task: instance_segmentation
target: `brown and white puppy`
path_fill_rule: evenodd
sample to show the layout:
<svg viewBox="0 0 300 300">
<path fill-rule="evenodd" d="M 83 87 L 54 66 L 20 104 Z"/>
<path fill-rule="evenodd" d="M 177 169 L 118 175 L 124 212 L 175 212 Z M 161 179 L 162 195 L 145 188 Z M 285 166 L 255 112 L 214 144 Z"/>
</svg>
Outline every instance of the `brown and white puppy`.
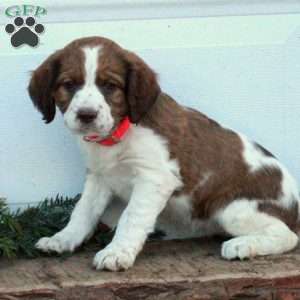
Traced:
<svg viewBox="0 0 300 300">
<path fill-rule="evenodd" d="M 137 56 L 105 38 L 92 37 L 77 40 L 52 55 L 33 73 L 29 87 L 30 96 L 47 123 L 54 120 L 56 105 L 64 115 L 65 124 L 76 136 L 86 155 L 87 175 L 85 187 L 81 198 L 74 210 L 67 226 L 60 232 L 51 237 L 45 237 L 38 241 L 37 247 L 44 251 L 72 251 L 91 235 L 100 219 L 112 227 L 117 226 L 114 238 L 107 247 L 96 254 L 94 264 L 97 269 L 119 270 L 131 267 L 149 234 L 156 226 L 165 232 L 168 238 L 196 237 L 218 233 L 225 233 L 234 237 L 222 245 L 222 256 L 227 259 L 252 257 L 256 255 L 279 254 L 293 249 L 297 245 L 298 237 L 292 230 L 298 218 L 298 189 L 294 180 L 283 166 L 266 150 L 259 145 L 250 141 L 244 136 L 221 126 L 198 111 L 182 106 L 161 91 L 154 72 Z M 111 146 L 85 141 L 91 136 L 97 136 L 97 141 L 109 138 L 127 116 L 133 125 L 125 132 L 121 141 Z"/>
</svg>

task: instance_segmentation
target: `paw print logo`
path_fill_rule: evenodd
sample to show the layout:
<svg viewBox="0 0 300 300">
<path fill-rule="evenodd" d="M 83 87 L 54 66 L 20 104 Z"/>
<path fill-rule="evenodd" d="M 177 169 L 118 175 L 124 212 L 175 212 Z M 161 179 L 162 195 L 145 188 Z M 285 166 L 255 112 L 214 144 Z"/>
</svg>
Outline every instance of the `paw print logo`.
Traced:
<svg viewBox="0 0 300 300">
<path fill-rule="evenodd" d="M 26 44 L 32 47 L 33 47 L 37 46 L 39 42 L 39 38 L 38 35 L 44 32 L 45 28 L 42 24 L 36 24 L 35 18 L 31 17 L 26 18 L 25 22 L 24 24 L 24 19 L 21 17 L 16 17 L 14 20 L 14 24 L 7 24 L 5 28 L 5 31 L 9 34 L 11 34 L 11 43 L 13 47 L 18 47 L 24 44 Z"/>
</svg>

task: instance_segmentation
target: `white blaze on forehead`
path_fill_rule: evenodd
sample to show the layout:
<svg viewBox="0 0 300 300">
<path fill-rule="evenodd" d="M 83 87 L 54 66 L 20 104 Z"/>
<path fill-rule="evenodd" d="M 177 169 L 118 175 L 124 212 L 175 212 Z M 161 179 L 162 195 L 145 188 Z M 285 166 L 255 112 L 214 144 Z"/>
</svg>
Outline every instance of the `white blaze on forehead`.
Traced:
<svg viewBox="0 0 300 300">
<path fill-rule="evenodd" d="M 84 56 L 84 84 L 74 95 L 72 100 L 64 116 L 66 125 L 72 130 L 76 131 L 84 129 L 87 135 L 92 134 L 93 136 L 97 135 L 102 138 L 108 136 L 114 125 L 114 119 L 112 115 L 110 107 L 101 91 L 97 85 L 96 81 L 97 77 L 97 72 L 99 64 L 99 60 L 101 59 L 101 46 L 97 46 L 95 47 L 85 47 L 81 49 Z M 97 113 L 95 120 L 86 129 L 87 125 L 83 125 L 78 117 L 78 112 L 85 109 L 92 110 Z"/>
<path fill-rule="evenodd" d="M 82 48 L 85 56 L 85 63 L 84 67 L 85 71 L 85 85 L 89 86 L 95 84 L 96 78 L 96 74 L 98 66 L 98 62 L 101 49 L 101 46 L 90 48 L 91 47 L 86 48 Z"/>
</svg>

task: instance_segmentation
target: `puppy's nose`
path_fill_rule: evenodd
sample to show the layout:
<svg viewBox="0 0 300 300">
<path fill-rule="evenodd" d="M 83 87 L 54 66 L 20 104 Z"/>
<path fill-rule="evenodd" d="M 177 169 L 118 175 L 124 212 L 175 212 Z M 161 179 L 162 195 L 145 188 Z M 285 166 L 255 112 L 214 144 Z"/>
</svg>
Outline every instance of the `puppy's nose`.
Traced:
<svg viewBox="0 0 300 300">
<path fill-rule="evenodd" d="M 80 109 L 77 113 L 77 117 L 81 122 L 86 124 L 90 123 L 95 119 L 96 119 L 98 112 L 96 110 L 90 109 Z"/>
</svg>

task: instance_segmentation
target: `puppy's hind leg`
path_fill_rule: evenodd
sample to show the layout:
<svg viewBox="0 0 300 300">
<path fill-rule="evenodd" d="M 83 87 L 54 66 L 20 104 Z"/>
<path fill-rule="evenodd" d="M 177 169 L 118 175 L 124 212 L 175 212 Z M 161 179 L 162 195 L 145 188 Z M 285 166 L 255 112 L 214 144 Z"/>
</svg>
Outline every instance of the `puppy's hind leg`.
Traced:
<svg viewBox="0 0 300 300">
<path fill-rule="evenodd" d="M 233 236 L 233 238 L 223 243 L 221 253 L 225 259 L 233 259 L 237 258 L 242 259 L 248 258 L 260 255 L 279 254 L 289 251 L 296 247 L 298 241 L 298 237 L 283 221 L 276 217 L 263 212 L 259 211 L 258 206 L 258 201 L 252 200 L 242 199 L 240 200 L 236 200 L 217 213 L 216 217 L 217 221 L 223 228 L 226 232 Z"/>
</svg>

